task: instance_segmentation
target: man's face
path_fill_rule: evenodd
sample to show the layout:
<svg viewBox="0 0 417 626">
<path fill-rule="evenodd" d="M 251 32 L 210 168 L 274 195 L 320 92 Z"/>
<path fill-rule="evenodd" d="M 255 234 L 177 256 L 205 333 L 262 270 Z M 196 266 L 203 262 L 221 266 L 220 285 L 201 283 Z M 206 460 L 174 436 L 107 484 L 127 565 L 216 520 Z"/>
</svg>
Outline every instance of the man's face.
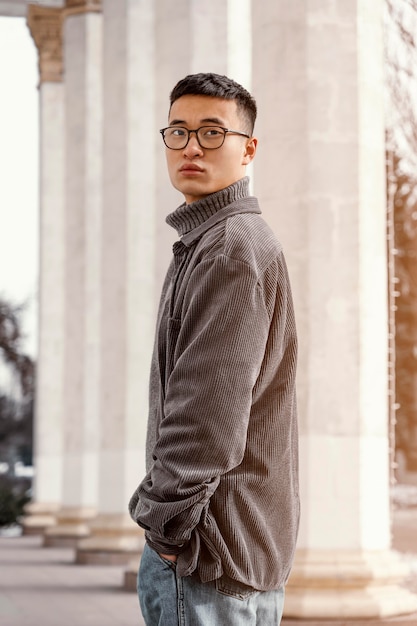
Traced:
<svg viewBox="0 0 417 626">
<path fill-rule="evenodd" d="M 184 195 L 186 203 L 191 203 L 219 190 L 223 189 L 245 176 L 246 166 L 254 158 L 257 142 L 255 138 L 248 139 L 242 136 L 227 133 L 223 145 L 219 148 L 214 150 L 201 148 L 193 132 L 186 147 L 179 150 L 166 149 L 167 166 L 172 185 Z M 189 129 L 197 129 L 202 126 L 215 125 L 239 131 L 246 132 L 243 122 L 238 113 L 236 102 L 215 97 L 196 95 L 184 95 L 174 102 L 171 108 L 168 122 L 170 126 L 180 126 Z"/>
</svg>

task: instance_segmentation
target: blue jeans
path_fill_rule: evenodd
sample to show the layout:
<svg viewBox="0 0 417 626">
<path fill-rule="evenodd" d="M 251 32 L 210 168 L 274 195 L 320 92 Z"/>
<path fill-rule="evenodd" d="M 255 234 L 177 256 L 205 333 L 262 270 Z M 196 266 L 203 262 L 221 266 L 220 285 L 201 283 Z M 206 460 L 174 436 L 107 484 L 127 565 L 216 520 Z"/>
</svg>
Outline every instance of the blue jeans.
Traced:
<svg viewBox="0 0 417 626">
<path fill-rule="evenodd" d="M 141 560 L 138 576 L 138 595 L 143 616 L 147 626 L 280 626 L 284 602 L 284 590 L 261 592 L 253 591 L 245 596 L 227 595 L 215 582 L 201 583 L 193 577 L 177 577 L 174 563 L 160 557 L 157 553 L 146 545 Z"/>
</svg>

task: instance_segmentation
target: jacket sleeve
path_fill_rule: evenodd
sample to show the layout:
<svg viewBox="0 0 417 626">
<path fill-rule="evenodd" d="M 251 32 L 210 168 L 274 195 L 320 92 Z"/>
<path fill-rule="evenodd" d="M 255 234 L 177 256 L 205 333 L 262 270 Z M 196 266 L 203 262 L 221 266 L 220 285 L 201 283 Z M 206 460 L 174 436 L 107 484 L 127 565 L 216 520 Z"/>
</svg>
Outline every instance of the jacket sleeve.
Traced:
<svg viewBox="0 0 417 626">
<path fill-rule="evenodd" d="M 202 262 L 194 269 L 188 284 L 180 319 L 169 319 L 167 345 L 175 347 L 169 355 L 170 363 L 164 406 L 164 413 L 154 451 L 152 468 L 138 488 L 134 517 L 145 530 L 149 542 L 158 552 L 179 553 L 189 540 L 220 480 L 221 476 L 240 464 L 244 456 L 253 389 L 261 368 L 269 331 L 271 307 L 266 300 L 265 283 L 271 284 L 271 280 L 261 280 L 247 263 L 221 255 Z"/>
</svg>

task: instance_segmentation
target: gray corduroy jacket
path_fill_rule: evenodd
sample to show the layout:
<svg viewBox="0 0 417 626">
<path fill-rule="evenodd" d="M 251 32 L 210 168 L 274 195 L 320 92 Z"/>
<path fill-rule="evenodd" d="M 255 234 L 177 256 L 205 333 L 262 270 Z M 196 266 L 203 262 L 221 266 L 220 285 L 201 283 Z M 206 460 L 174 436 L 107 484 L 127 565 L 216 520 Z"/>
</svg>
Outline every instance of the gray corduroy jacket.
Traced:
<svg viewBox="0 0 417 626">
<path fill-rule="evenodd" d="M 275 589 L 286 583 L 294 555 L 299 519 L 298 470 L 298 442 L 295 391 L 297 341 L 289 279 L 281 246 L 261 216 L 256 198 L 248 196 L 248 179 L 244 178 L 229 187 L 188 205 L 184 204 L 167 217 L 167 222 L 176 228 L 182 238 L 173 245 L 174 255 L 162 290 L 151 371 L 147 450 L 147 474 L 133 495 L 129 507 L 132 518 L 144 529 L 149 545 L 160 553 L 178 554 L 177 571 L 180 576 L 198 575 L 202 582 L 215 580 L 230 588 Z"/>
</svg>

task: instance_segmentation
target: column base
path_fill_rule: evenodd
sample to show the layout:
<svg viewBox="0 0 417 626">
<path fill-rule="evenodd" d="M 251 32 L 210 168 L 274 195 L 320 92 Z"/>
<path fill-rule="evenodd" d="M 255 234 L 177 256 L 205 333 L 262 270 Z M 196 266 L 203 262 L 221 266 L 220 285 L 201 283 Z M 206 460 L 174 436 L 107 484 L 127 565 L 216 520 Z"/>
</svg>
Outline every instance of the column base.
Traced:
<svg viewBox="0 0 417 626">
<path fill-rule="evenodd" d="M 94 517 L 96 512 L 94 508 L 80 507 L 62 507 L 57 515 L 57 521 L 56 525 L 47 529 L 44 534 L 44 539 L 43 543 L 44 547 L 66 547 L 75 548 L 80 540 L 90 535 L 90 529 L 88 523 Z"/>
<path fill-rule="evenodd" d="M 81 564 L 106 565 L 127 565 L 131 560 L 139 555 L 143 550 L 145 540 L 144 535 L 140 528 L 136 526 L 128 515 L 120 514 L 100 514 L 90 525 L 91 533 L 89 537 L 81 541 L 77 544 L 76 555 L 76 563 Z"/>
<path fill-rule="evenodd" d="M 417 611 L 417 596 L 400 586 L 409 573 L 409 567 L 399 554 L 390 550 L 384 551 L 355 552 L 347 551 L 321 551 L 299 550 L 296 555 L 291 575 L 286 588 L 285 617 L 311 620 L 320 619 L 326 620 L 342 618 L 347 619 L 366 619 L 391 617 L 409 614 Z"/>
<path fill-rule="evenodd" d="M 137 579 L 138 571 L 142 552 L 140 554 L 130 560 L 125 571 L 124 576 L 124 582 L 123 586 L 126 591 L 132 591 L 137 592 Z"/>
<path fill-rule="evenodd" d="M 60 505 L 56 503 L 50 503 L 32 502 L 25 506 L 25 516 L 22 522 L 23 535 L 43 535 L 46 529 L 50 528 L 56 524 L 56 516 L 60 509 Z"/>
<path fill-rule="evenodd" d="M 288 618 L 285 617 L 285 606 L 284 609 L 284 615 L 280 626 L 416 626 L 417 622 L 417 613 L 401 617 L 387 618 L 382 618 L 359 620 L 355 619 L 347 621 L 344 619 L 338 619 L 336 620 L 330 619 L 315 621 L 317 620 L 304 620 Z"/>
</svg>

